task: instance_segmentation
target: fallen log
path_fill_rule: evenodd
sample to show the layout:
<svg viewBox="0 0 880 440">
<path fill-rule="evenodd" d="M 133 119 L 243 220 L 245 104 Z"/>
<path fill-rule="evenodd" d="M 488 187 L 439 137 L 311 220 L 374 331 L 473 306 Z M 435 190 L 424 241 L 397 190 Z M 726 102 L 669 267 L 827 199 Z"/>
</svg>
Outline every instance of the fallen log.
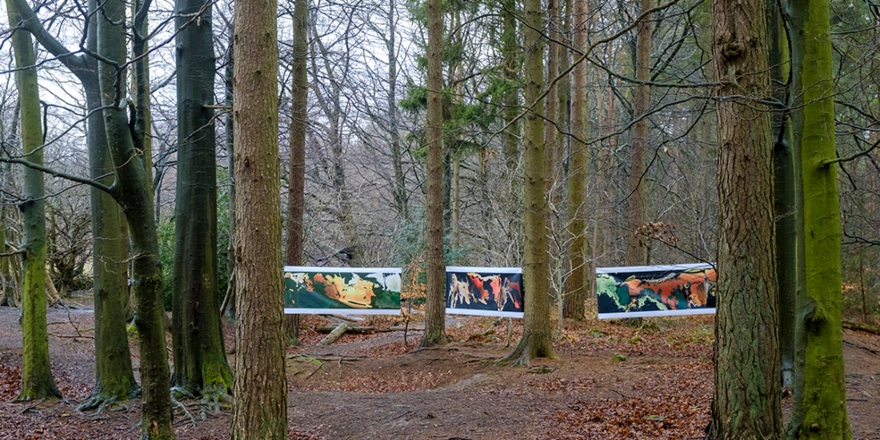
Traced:
<svg viewBox="0 0 880 440">
<path fill-rule="evenodd" d="M 324 338 L 317 345 L 324 346 L 329 345 L 336 341 L 340 337 L 347 331 L 350 325 L 349 323 L 342 323 L 334 329 Z"/>
<path fill-rule="evenodd" d="M 852 322 L 847 321 L 843 321 L 842 326 L 847 329 L 857 330 L 874 334 L 880 335 L 880 327 L 873 326 L 869 324 Z"/>
<path fill-rule="evenodd" d="M 347 327 L 346 333 L 347 332 L 359 334 L 367 334 L 376 332 L 381 331 L 371 326 L 358 326 L 347 323 L 341 324 L 329 324 L 316 328 L 316 332 L 323 334 L 329 334 L 331 333 L 342 325 L 346 325 Z"/>
</svg>

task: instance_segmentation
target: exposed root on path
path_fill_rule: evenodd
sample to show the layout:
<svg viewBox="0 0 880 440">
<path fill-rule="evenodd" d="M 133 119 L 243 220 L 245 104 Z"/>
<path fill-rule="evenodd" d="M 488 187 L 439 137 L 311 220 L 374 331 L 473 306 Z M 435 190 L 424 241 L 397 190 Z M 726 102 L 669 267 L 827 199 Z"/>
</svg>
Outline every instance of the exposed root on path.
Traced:
<svg viewBox="0 0 880 440">
<path fill-rule="evenodd" d="M 96 385 L 89 398 L 76 407 L 75 411 L 79 414 L 85 416 L 84 411 L 97 410 L 92 416 L 98 416 L 107 410 L 114 411 L 129 411 L 129 406 L 119 403 L 121 401 L 134 399 L 140 396 L 141 388 L 137 387 L 131 390 L 124 400 L 122 396 L 110 393 L 106 393 L 104 388 L 100 385 Z"/>
</svg>

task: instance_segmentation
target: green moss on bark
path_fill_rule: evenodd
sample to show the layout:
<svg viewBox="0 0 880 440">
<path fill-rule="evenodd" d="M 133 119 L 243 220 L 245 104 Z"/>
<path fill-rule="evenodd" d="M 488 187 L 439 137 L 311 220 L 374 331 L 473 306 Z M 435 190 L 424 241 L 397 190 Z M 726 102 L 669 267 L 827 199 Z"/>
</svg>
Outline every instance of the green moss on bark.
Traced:
<svg viewBox="0 0 880 440">
<path fill-rule="evenodd" d="M 851 439 L 845 398 L 846 392 L 842 346 L 841 313 L 842 309 L 841 234 L 837 166 L 826 163 L 836 158 L 833 96 L 834 92 L 829 2 L 820 0 L 791 0 L 788 5 L 792 32 L 793 90 L 795 112 L 792 116 L 795 147 L 799 149 L 803 192 L 803 267 L 804 293 L 799 299 L 796 320 L 798 337 L 803 355 L 803 362 L 795 365 L 794 403 L 788 429 L 790 438 L 809 439 Z"/>
<path fill-rule="evenodd" d="M 46 287 L 46 255 L 47 247 L 44 202 L 44 177 L 42 172 L 24 167 L 22 194 L 24 200 L 20 205 L 23 226 L 22 247 L 24 266 L 24 285 L 22 299 L 22 336 L 23 340 L 22 379 L 22 389 L 16 400 L 23 401 L 56 397 L 62 397 L 53 379 L 49 360 L 48 333 L 46 319 L 47 308 Z M 15 75 L 20 105 L 22 150 L 26 161 L 39 165 L 43 164 L 42 135 L 39 92 L 35 64 L 35 55 L 30 33 L 20 30 L 12 34 L 13 49 L 17 71 Z M 22 19 L 12 3 L 6 2 L 9 23 L 14 26 Z"/>
</svg>

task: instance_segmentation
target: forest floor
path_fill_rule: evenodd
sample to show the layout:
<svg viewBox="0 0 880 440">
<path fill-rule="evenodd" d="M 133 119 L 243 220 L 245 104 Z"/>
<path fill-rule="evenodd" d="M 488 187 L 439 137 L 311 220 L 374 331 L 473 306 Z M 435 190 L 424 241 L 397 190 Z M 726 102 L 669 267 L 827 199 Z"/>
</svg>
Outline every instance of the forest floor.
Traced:
<svg viewBox="0 0 880 440">
<path fill-rule="evenodd" d="M 495 361 L 507 355 L 508 321 L 481 317 L 447 317 L 447 332 L 454 341 L 439 349 L 417 350 L 421 333 L 416 322 L 410 323 L 405 339 L 400 320 L 376 316 L 367 323 L 385 331 L 364 335 L 347 334 L 331 346 L 315 345 L 323 336 L 314 329 L 328 321 L 321 317 L 303 317 L 302 346 L 287 349 L 289 439 L 298 439 L 701 439 L 709 421 L 712 386 L 712 316 L 677 318 L 651 318 L 638 327 L 601 320 L 569 325 L 555 343 L 558 359 L 534 359 L 530 367 L 498 366 Z M 13 403 L 20 386 L 21 336 L 17 309 L 0 308 L 0 439 L 138 439 L 139 402 L 101 414 L 76 412 L 77 403 L 87 398 L 94 380 L 93 313 L 87 304 L 78 308 L 49 308 L 50 357 L 55 379 L 66 401 Z M 848 410 L 855 439 L 880 439 L 880 336 L 846 330 L 844 334 Z M 229 439 L 230 410 L 214 413 L 194 402 L 184 402 L 192 418 L 176 408 L 175 427 L 178 439 Z M 522 330 L 519 320 L 513 320 L 511 344 L 515 344 Z M 227 347 L 232 348 L 232 327 L 226 324 Z M 132 338 L 132 353 L 137 367 L 137 340 Z M 785 409 L 791 406 L 789 397 L 782 402 Z"/>
</svg>

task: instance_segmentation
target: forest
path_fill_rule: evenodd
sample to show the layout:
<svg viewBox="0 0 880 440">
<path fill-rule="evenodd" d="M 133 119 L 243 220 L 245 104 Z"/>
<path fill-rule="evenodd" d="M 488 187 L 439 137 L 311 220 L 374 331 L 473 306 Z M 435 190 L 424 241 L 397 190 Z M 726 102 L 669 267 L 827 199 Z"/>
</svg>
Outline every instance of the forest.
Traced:
<svg viewBox="0 0 880 440">
<path fill-rule="evenodd" d="M 0 438 L 282 439 L 389 438 L 698 438 L 880 439 L 880 147 L 880 3 L 831 0 L 429 0 L 333 2 L 324 0 L 5 0 L 0 45 Z M 304 313 L 299 301 L 330 305 L 334 297 L 351 306 L 367 308 L 373 299 L 390 314 Z M 648 301 L 656 309 L 712 308 L 714 314 L 625 315 Z M 622 319 L 602 319 L 602 288 L 611 289 Z M 480 302 L 488 312 L 467 316 L 448 312 Z M 660 267 L 688 267 L 671 280 Z M 291 294 L 292 284 L 317 295 Z"/>
</svg>

